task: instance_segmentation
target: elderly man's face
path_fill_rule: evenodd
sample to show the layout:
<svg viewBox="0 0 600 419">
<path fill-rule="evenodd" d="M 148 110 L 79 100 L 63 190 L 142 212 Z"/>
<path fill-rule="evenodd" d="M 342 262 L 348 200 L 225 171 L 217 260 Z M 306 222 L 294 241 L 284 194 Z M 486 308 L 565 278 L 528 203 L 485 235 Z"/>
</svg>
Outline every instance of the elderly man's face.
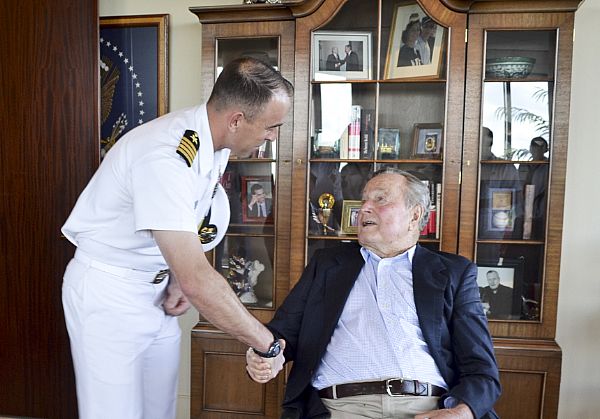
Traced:
<svg viewBox="0 0 600 419">
<path fill-rule="evenodd" d="M 418 227 L 418 221 L 422 211 L 420 207 L 410 209 L 406 208 L 405 199 L 406 180 L 401 174 L 387 173 L 376 176 L 367 183 L 363 192 L 363 203 L 358 215 L 358 238 L 360 244 L 381 257 L 391 257 L 401 253 L 416 243 L 419 234 Z"/>
</svg>

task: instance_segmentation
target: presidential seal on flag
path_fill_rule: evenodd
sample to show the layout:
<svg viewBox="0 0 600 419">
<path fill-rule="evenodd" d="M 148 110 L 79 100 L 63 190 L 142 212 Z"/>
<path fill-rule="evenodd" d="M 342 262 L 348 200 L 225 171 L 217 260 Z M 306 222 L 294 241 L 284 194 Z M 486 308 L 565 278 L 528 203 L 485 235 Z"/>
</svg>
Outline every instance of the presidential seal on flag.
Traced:
<svg viewBox="0 0 600 419">
<path fill-rule="evenodd" d="M 101 128 L 100 155 L 102 159 L 113 145 L 128 131 L 167 112 L 166 111 L 166 30 L 168 14 L 159 16 L 135 17 L 101 18 L 100 27 L 100 82 Z"/>
</svg>

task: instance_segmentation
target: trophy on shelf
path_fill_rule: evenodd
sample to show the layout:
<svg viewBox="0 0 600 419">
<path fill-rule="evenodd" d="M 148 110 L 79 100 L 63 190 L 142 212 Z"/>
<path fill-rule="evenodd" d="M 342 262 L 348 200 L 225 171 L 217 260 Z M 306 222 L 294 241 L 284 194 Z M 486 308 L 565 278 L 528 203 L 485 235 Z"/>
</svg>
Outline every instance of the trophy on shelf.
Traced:
<svg viewBox="0 0 600 419">
<path fill-rule="evenodd" d="M 334 229 L 328 226 L 328 224 L 335 201 L 334 196 L 329 193 L 324 193 L 319 196 L 318 201 L 319 205 L 321 209 L 319 218 L 322 223 L 323 227 L 323 234 L 327 235 L 329 231 L 334 231 Z"/>
</svg>

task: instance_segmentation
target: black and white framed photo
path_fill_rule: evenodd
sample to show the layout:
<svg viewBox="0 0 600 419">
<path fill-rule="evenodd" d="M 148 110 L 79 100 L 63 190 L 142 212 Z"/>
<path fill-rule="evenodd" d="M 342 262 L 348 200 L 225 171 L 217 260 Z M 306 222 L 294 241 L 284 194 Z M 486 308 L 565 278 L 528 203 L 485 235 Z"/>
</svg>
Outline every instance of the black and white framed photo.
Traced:
<svg viewBox="0 0 600 419">
<path fill-rule="evenodd" d="M 487 261 L 477 261 L 478 271 L 477 282 L 484 311 L 489 319 L 510 320 L 520 320 L 522 311 L 522 299 L 521 295 L 523 279 L 523 260 L 503 259 L 500 265 L 496 262 Z"/>
<path fill-rule="evenodd" d="M 372 69 L 372 37 L 370 32 L 324 31 L 312 33 L 312 80 L 352 80 L 371 79 Z"/>
</svg>

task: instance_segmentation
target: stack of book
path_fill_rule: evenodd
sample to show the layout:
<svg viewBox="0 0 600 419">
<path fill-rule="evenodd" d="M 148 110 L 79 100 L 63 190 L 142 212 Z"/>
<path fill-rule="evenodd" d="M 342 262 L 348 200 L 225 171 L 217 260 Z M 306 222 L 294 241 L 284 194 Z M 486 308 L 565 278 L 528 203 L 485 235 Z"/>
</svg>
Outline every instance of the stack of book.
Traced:
<svg viewBox="0 0 600 419">
<path fill-rule="evenodd" d="M 368 159 L 372 158 L 373 139 L 375 120 L 374 110 L 364 110 L 361 105 L 352 105 L 349 124 L 340 138 L 339 147 L 339 158 L 356 160 L 361 159 Z"/>
<path fill-rule="evenodd" d="M 442 188 L 442 184 L 433 182 L 428 180 L 421 180 L 428 188 L 430 196 L 430 210 L 428 222 L 419 235 L 423 238 L 431 238 L 440 239 L 440 233 L 441 210 Z"/>
</svg>

